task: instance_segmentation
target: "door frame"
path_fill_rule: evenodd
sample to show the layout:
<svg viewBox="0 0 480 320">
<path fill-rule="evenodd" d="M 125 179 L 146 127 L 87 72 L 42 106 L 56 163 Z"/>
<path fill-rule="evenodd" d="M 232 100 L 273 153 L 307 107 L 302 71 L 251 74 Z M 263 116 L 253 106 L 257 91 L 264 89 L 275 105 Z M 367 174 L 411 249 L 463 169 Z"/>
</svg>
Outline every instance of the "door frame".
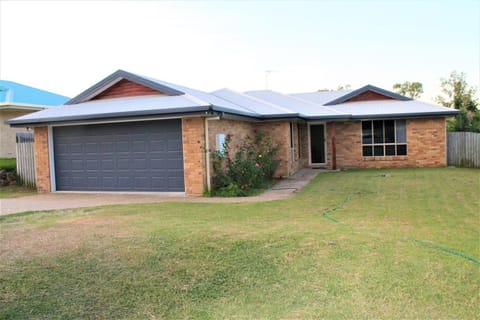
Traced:
<svg viewBox="0 0 480 320">
<path fill-rule="evenodd" d="M 327 148 L 327 125 L 325 121 L 322 121 L 318 122 L 309 122 L 308 125 L 308 160 L 309 166 L 325 166 L 327 163 L 327 153 L 328 155 Z M 323 125 L 324 127 L 324 156 L 325 162 L 323 163 L 312 163 L 311 152 L 311 128 L 309 128 L 313 125 Z"/>
</svg>

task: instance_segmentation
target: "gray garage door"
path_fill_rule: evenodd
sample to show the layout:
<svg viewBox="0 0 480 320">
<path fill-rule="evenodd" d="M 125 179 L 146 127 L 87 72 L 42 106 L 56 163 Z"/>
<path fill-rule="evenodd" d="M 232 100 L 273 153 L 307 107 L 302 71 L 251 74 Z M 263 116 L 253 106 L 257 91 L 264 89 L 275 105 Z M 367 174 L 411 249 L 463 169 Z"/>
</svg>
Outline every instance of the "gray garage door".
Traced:
<svg viewBox="0 0 480 320">
<path fill-rule="evenodd" d="M 184 192 L 184 186 L 182 142 L 181 119 L 170 120 L 135 122 L 57 127 L 53 129 L 55 171 L 57 190 L 92 191 L 155 191 Z"/>
</svg>

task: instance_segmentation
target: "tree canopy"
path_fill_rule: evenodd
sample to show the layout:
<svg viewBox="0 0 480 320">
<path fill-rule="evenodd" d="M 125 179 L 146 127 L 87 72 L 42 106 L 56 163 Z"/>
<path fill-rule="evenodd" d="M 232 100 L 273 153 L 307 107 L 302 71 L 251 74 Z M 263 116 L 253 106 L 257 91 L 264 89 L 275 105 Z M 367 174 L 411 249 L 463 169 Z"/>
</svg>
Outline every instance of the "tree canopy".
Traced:
<svg viewBox="0 0 480 320">
<path fill-rule="evenodd" d="M 469 86 L 466 80 L 466 74 L 462 72 L 453 71 L 448 79 L 441 78 L 441 82 L 442 94 L 436 97 L 437 102 L 446 107 L 458 109 L 460 112 L 455 119 L 448 122 L 448 129 L 451 131 L 465 131 L 480 132 L 480 110 L 478 109 L 479 103 L 476 94 L 477 89 L 473 86 Z"/>
<path fill-rule="evenodd" d="M 402 95 L 407 96 L 413 99 L 421 98 L 419 97 L 424 93 L 423 88 L 423 87 L 422 83 L 418 82 L 413 82 L 405 81 L 407 82 L 393 84 L 393 87 L 394 91 Z"/>
<path fill-rule="evenodd" d="M 332 91 L 336 91 L 351 90 L 351 88 L 352 88 L 350 84 L 347 84 L 343 85 L 338 85 L 336 89 L 326 89 L 328 88 L 319 89 L 318 92 L 325 92 Z"/>
</svg>

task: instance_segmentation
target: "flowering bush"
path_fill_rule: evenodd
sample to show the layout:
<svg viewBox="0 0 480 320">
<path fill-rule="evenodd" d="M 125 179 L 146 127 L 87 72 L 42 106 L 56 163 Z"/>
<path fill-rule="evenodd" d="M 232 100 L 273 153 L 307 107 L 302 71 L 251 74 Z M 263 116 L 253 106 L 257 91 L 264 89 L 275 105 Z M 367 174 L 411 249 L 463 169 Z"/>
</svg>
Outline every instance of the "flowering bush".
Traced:
<svg viewBox="0 0 480 320">
<path fill-rule="evenodd" d="M 210 194 L 220 196 L 247 196 L 255 193 L 259 190 L 268 187 L 268 184 L 279 164 L 279 160 L 274 159 L 280 146 L 272 144 L 271 139 L 260 131 L 256 131 L 254 138 L 247 136 L 239 147 L 237 152 L 231 158 L 230 151 L 231 136 L 227 136 L 225 140 L 223 152 L 217 151 L 213 153 L 213 170 L 215 175 L 212 180 L 212 190 Z"/>
</svg>

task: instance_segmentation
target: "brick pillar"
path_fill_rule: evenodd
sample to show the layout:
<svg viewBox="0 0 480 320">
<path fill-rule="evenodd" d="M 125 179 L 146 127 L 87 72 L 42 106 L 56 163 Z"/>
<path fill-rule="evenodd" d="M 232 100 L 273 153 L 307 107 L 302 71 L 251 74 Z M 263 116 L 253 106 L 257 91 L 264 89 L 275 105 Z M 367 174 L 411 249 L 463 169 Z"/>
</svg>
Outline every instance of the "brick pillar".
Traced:
<svg viewBox="0 0 480 320">
<path fill-rule="evenodd" d="M 48 127 L 35 127 L 34 130 L 34 148 L 35 164 L 36 186 L 38 192 L 43 193 L 51 192 L 50 168 L 49 159 L 48 134 Z"/>
<path fill-rule="evenodd" d="M 205 187 L 206 179 L 205 156 L 205 143 L 204 120 L 203 118 L 182 118 L 182 125 L 183 151 L 184 170 L 185 190 L 187 195 L 191 195 L 198 196 L 202 195 Z"/>
</svg>

